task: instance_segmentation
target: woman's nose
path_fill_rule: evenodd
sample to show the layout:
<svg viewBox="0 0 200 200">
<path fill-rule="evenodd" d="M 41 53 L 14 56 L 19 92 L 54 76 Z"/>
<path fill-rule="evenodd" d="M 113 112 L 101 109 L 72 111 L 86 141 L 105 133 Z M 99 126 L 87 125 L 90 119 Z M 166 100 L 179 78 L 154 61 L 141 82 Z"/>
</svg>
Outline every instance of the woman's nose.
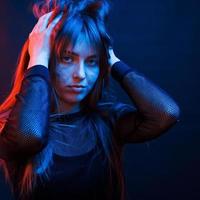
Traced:
<svg viewBox="0 0 200 200">
<path fill-rule="evenodd" d="M 81 62 L 79 63 L 74 67 L 73 76 L 74 79 L 78 79 L 82 80 L 85 79 L 85 69 L 84 64 L 85 63 Z"/>
</svg>

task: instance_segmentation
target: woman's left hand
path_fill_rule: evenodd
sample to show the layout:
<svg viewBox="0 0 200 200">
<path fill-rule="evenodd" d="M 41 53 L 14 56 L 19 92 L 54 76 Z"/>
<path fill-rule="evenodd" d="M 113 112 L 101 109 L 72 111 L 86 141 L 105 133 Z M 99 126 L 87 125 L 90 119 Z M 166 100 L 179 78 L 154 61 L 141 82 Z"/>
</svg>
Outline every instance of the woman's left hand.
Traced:
<svg viewBox="0 0 200 200">
<path fill-rule="evenodd" d="M 111 69 L 112 67 L 116 62 L 120 61 L 120 59 L 115 56 L 117 55 L 115 55 L 112 47 L 110 47 L 109 50 L 109 58 L 108 62 L 110 66 Z"/>
</svg>

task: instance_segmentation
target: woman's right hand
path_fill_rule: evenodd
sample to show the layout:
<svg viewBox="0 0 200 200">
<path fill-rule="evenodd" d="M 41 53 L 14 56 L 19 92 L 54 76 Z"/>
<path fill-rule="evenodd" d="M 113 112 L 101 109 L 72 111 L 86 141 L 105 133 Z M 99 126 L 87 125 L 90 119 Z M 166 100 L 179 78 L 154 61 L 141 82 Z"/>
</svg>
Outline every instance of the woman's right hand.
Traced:
<svg viewBox="0 0 200 200">
<path fill-rule="evenodd" d="M 53 15 L 55 11 L 52 11 L 40 17 L 38 21 L 29 35 L 29 41 L 28 50 L 30 57 L 30 58 L 29 62 L 27 70 L 28 69 L 35 65 L 42 65 L 48 68 L 49 61 L 51 50 L 52 41 L 54 41 L 54 38 L 53 38 L 56 34 L 56 29 L 55 27 L 61 18 L 62 14 L 60 14 L 53 19 L 53 21 L 48 25 L 49 20 L 52 15 Z"/>
</svg>

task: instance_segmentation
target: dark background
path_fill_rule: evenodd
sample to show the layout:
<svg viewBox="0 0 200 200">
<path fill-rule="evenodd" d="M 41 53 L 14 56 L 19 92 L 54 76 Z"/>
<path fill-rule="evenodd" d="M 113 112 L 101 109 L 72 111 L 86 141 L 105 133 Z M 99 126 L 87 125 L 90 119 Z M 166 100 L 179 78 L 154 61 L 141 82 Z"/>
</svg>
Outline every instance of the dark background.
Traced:
<svg viewBox="0 0 200 200">
<path fill-rule="evenodd" d="M 125 149 L 124 158 L 124 164 L 130 200 L 200 200 L 200 159 L 199 150 L 200 140 L 198 123 L 200 119 L 199 114 L 199 101 L 200 97 L 199 88 L 200 58 L 199 54 L 200 38 L 200 0 L 114 0 L 109 24 L 109 28 L 114 40 L 114 49 L 118 57 L 130 65 L 136 66 L 139 71 L 143 72 L 146 76 L 168 92 L 180 106 L 181 112 L 180 122 L 160 137 L 155 140 L 140 144 L 127 145 Z M 0 10 L 0 101 L 2 102 L 11 88 L 11 80 L 16 67 L 17 58 L 23 44 L 29 33 L 32 29 L 36 21 L 31 12 L 30 0 L 1 0 Z M 3 176 L 0 176 L 0 200 L 10 200 L 9 191 L 4 181 Z M 113 88 L 117 87 L 119 99 L 123 101 L 129 101 L 125 93 L 114 83 Z"/>
</svg>

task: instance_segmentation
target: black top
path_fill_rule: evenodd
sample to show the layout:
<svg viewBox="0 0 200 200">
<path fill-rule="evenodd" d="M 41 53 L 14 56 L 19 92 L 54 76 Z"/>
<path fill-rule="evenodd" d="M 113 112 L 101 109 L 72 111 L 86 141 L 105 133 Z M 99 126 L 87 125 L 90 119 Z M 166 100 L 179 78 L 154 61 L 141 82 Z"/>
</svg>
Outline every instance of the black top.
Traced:
<svg viewBox="0 0 200 200">
<path fill-rule="evenodd" d="M 180 112 L 177 104 L 165 91 L 149 80 L 142 74 L 137 71 L 134 67 L 130 67 L 121 61 L 113 64 L 111 74 L 129 96 L 134 105 L 130 105 L 119 102 L 102 102 L 97 105 L 98 112 L 89 113 L 90 118 L 84 109 L 79 112 L 70 114 L 64 113 L 51 113 L 50 108 L 52 91 L 49 70 L 45 67 L 41 65 L 37 65 L 27 70 L 24 77 L 20 91 L 16 96 L 16 102 L 2 131 L 0 139 L 0 157 L 9 163 L 14 160 L 17 164 L 19 171 L 24 167 L 31 158 L 35 164 L 34 173 L 38 175 L 35 189 L 32 194 L 30 199 L 38 200 L 46 198 L 50 199 L 67 199 L 71 200 L 96 199 L 106 199 L 106 195 L 110 190 L 108 186 L 108 161 L 103 150 L 98 134 L 93 133 L 103 129 L 103 136 L 107 142 L 112 135 L 120 150 L 126 143 L 135 143 L 147 141 L 157 137 L 164 133 L 178 121 Z M 113 188 L 114 197 L 111 199 L 119 199 L 119 192 L 118 183 L 114 173 L 113 177 L 114 181 Z M 90 129 L 85 129 L 89 123 L 90 123 Z M 19 185 L 17 178 L 16 185 Z M 119 150 L 119 156 L 122 154 Z"/>
<path fill-rule="evenodd" d="M 87 200 L 89 199 L 94 200 L 98 200 L 107 199 L 107 194 L 109 186 L 108 183 L 109 183 L 108 176 L 109 176 L 107 164 L 108 164 L 103 153 L 101 152 L 94 157 L 93 157 L 96 151 L 96 147 L 89 152 L 82 155 L 70 157 L 66 157 L 54 154 L 54 164 L 51 169 L 51 172 L 49 176 L 49 180 L 45 181 L 43 179 L 39 180 L 32 199 L 42 200 L 45 199 L 56 199 L 83 200 Z M 119 190 L 118 190 L 116 185 L 114 190 L 112 199 L 119 199 L 120 195 L 118 194 Z"/>
<path fill-rule="evenodd" d="M 117 179 L 113 170 L 112 178 L 114 185 L 112 194 L 109 193 L 109 180 L 108 161 L 102 147 L 100 140 L 96 138 L 92 141 L 92 134 L 88 136 L 85 132 L 81 133 L 90 138 L 89 142 L 84 143 L 78 133 L 84 128 L 76 125 L 84 118 L 85 114 L 84 109 L 82 111 L 70 114 L 51 115 L 50 120 L 49 143 L 42 152 L 38 154 L 40 158 L 37 160 L 42 160 L 43 156 L 42 157 L 43 152 L 46 156 L 46 160 L 50 159 L 51 151 L 52 149 L 53 164 L 48 169 L 48 177 L 45 177 L 42 166 L 36 170 L 39 175 L 37 179 L 37 183 L 33 193 L 31 199 L 35 200 L 52 199 L 85 200 L 97 200 L 108 199 L 110 194 L 112 195 L 112 199 L 118 200 L 120 197 L 119 190 L 117 184 Z M 45 171 L 47 170 L 45 166 L 50 164 L 44 164 Z"/>
</svg>

